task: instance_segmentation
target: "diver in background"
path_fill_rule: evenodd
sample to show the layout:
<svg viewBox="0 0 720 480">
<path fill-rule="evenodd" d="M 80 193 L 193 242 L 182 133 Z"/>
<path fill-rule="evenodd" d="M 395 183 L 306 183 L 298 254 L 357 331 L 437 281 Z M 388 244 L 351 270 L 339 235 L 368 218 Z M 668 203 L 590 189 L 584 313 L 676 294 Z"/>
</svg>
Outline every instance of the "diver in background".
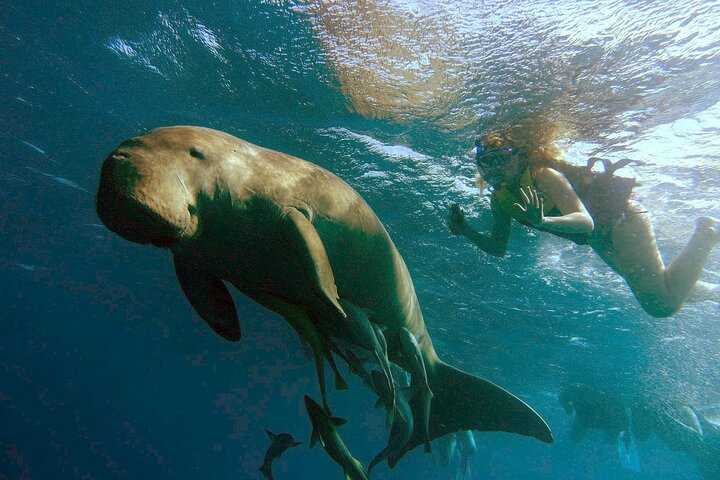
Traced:
<svg viewBox="0 0 720 480">
<path fill-rule="evenodd" d="M 455 480 L 470 480 L 472 476 L 470 466 L 471 459 L 475 456 L 477 449 L 473 433 L 471 430 L 460 430 L 437 438 L 434 442 L 433 452 L 436 460 L 442 467 L 450 467 L 455 457 L 457 457 L 457 470 L 454 476 Z"/>
<path fill-rule="evenodd" d="M 493 187 L 491 202 L 493 221 L 491 234 L 481 234 L 466 222 L 463 212 L 457 204 L 452 205 L 449 225 L 453 234 L 463 236 L 487 253 L 498 256 L 506 254 L 512 219 L 534 228 L 551 233 L 591 247 L 610 267 L 624 278 L 644 310 L 654 317 L 669 317 L 678 311 L 696 284 L 708 255 L 720 238 L 720 226 L 715 218 L 701 217 L 697 220 L 695 232 L 681 253 L 666 267 L 661 258 L 647 211 L 630 197 L 635 180 L 612 175 L 614 171 L 628 162 L 614 165 L 604 160 L 605 174 L 591 172 L 595 159 L 590 160 L 587 167 L 579 167 L 557 159 L 559 151 L 550 146 L 540 145 L 518 135 L 492 133 L 476 142 L 476 161 L 481 179 Z"/>
<path fill-rule="evenodd" d="M 668 402 L 652 404 L 624 399 L 620 394 L 596 389 L 582 383 L 571 383 L 563 386 L 559 394 L 558 400 L 567 414 L 573 417 L 570 438 L 575 442 L 580 442 L 588 430 L 600 430 L 604 432 L 609 443 L 616 442 L 619 459 L 624 469 L 636 472 L 640 471 L 637 443 L 647 441 L 653 433 L 673 451 L 686 453 L 695 461 L 704 479 L 708 480 L 720 478 L 720 420 L 717 415 L 720 408 L 716 405 L 706 405 L 697 409 L 689 405 L 679 405 Z"/>
<path fill-rule="evenodd" d="M 461 430 L 456 433 L 457 448 L 459 456 L 459 470 L 456 477 L 461 480 L 471 480 L 470 460 L 475 456 L 477 449 L 473 433 L 471 430 Z"/>
<path fill-rule="evenodd" d="M 645 409 L 639 406 L 632 407 L 619 396 L 613 393 L 594 389 L 584 384 L 569 384 L 564 386 L 559 395 L 559 400 L 566 413 L 573 416 L 570 438 L 576 443 L 580 441 L 588 430 L 600 430 L 604 432 L 608 442 L 615 443 L 621 466 L 625 469 L 636 473 L 641 471 L 636 439 L 641 440 L 646 440 L 650 434 L 646 421 L 637 426 L 637 419 L 633 417 L 635 412 L 641 412 L 641 420 L 649 416 L 645 414 Z"/>
<path fill-rule="evenodd" d="M 567 414 L 574 417 L 571 432 L 571 438 L 575 443 L 580 442 L 588 430 L 603 430 L 609 443 L 615 442 L 618 438 L 620 433 L 629 429 L 630 418 L 626 410 L 625 402 L 618 396 L 602 391 L 597 390 L 581 384 L 570 384 L 564 386 L 559 395 L 559 402 Z"/>
</svg>

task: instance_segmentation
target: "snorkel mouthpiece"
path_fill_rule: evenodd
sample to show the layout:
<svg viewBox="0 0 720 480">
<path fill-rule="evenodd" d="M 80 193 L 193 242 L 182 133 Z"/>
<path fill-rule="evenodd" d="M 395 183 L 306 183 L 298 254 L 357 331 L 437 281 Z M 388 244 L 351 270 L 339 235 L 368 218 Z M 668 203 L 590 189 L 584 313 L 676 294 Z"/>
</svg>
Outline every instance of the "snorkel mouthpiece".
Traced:
<svg viewBox="0 0 720 480">
<path fill-rule="evenodd" d="M 479 157 L 483 154 L 485 150 L 479 138 L 475 140 L 476 161 L 477 162 L 479 161 Z"/>
</svg>

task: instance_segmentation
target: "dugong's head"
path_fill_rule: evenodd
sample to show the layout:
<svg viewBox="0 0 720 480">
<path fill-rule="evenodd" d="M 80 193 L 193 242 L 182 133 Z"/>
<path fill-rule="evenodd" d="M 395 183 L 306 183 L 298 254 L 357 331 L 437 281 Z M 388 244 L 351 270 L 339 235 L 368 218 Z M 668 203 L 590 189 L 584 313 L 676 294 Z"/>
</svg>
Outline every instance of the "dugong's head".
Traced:
<svg viewBox="0 0 720 480">
<path fill-rule="evenodd" d="M 156 129 L 142 135 L 125 140 L 106 159 L 102 167 L 96 202 L 98 216 L 109 229 L 127 240 L 139 243 L 149 243 L 161 247 L 171 247 L 183 238 L 194 236 L 198 228 L 197 207 L 198 188 L 210 173 L 203 150 L 211 131 L 192 127 L 170 127 Z"/>
</svg>

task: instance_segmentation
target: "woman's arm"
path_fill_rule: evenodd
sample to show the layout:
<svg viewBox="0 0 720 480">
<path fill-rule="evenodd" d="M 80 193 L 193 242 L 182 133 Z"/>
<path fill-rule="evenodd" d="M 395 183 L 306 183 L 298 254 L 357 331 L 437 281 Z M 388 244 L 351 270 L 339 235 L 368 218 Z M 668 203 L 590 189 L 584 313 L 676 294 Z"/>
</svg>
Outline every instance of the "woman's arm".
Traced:
<svg viewBox="0 0 720 480">
<path fill-rule="evenodd" d="M 451 205 L 450 224 L 451 232 L 456 235 L 461 235 L 467 238 L 478 247 L 485 252 L 492 255 L 501 257 L 506 255 L 512 218 L 499 208 L 493 195 L 491 202 L 491 209 L 493 217 L 492 229 L 489 235 L 483 234 L 472 228 L 465 220 L 464 214 L 457 204 Z"/>
<path fill-rule="evenodd" d="M 544 193 L 546 197 L 552 200 L 562 215 L 549 217 L 545 217 L 543 213 L 543 199 L 539 197 L 536 191 L 528 187 L 521 190 L 522 204 L 516 203 L 516 207 L 525 213 L 527 219 L 533 226 L 556 232 L 576 234 L 585 234 L 593 232 L 594 224 L 592 218 L 566 178 L 559 172 L 550 168 L 542 168 L 534 173 L 535 184 L 540 191 Z"/>
</svg>

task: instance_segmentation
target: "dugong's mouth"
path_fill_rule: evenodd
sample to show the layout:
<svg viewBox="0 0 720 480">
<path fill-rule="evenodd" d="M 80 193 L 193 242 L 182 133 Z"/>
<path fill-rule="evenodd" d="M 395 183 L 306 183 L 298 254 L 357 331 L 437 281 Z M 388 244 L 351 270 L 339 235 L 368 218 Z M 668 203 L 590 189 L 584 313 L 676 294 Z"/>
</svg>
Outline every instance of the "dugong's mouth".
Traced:
<svg viewBox="0 0 720 480">
<path fill-rule="evenodd" d="M 159 247 L 170 247 L 176 243 L 182 234 L 179 228 L 159 213 L 157 208 L 153 207 L 152 203 L 153 199 L 142 199 L 138 192 L 138 187 L 140 180 L 137 170 L 131 162 L 127 160 L 128 156 L 119 152 L 115 152 L 104 161 L 97 194 L 96 203 L 98 216 L 107 228 L 127 240 L 137 243 L 145 244 L 150 243 Z"/>
<path fill-rule="evenodd" d="M 113 231 L 127 240 L 143 244 L 149 243 L 157 247 L 171 247 L 178 241 L 179 237 L 174 231 L 171 225 L 161 216 L 157 214 L 145 205 L 135 201 L 132 206 L 130 206 L 124 210 L 124 215 L 121 222 L 116 224 L 109 228 Z"/>
</svg>

